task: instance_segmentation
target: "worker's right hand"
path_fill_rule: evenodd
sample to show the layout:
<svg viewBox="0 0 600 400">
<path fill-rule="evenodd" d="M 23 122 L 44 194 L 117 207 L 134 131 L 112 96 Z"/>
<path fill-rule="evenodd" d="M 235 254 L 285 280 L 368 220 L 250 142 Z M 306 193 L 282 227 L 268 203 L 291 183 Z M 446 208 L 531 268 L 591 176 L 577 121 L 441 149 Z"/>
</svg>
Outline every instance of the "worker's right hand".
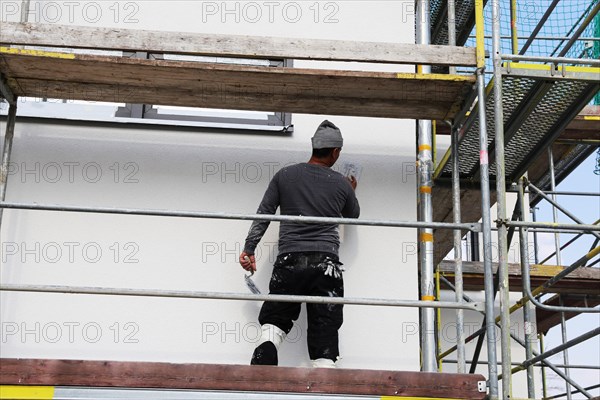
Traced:
<svg viewBox="0 0 600 400">
<path fill-rule="evenodd" d="M 239 257 L 239 262 L 243 269 L 247 271 L 256 272 L 256 264 L 255 255 L 251 255 L 246 253 L 247 252 L 242 252 Z"/>
<path fill-rule="evenodd" d="M 347 178 L 351 185 L 354 190 L 356 190 L 357 184 L 358 182 L 354 175 L 352 175 L 348 177 Z"/>
</svg>

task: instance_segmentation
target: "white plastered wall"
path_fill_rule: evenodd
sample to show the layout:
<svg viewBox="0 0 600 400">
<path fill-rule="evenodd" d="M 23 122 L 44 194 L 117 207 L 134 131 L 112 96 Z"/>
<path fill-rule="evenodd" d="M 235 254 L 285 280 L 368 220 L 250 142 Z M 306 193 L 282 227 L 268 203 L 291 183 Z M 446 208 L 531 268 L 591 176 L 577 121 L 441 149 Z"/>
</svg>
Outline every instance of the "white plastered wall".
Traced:
<svg viewBox="0 0 600 400">
<path fill-rule="evenodd" d="M 362 218 L 416 220 L 414 121 L 327 116 L 325 109 L 322 116 L 293 115 L 294 133 L 290 136 L 202 132 L 110 126 L 22 121 L 17 123 L 7 201 L 254 213 L 272 174 L 286 164 L 307 160 L 314 128 L 326 117 L 340 126 L 347 141 L 339 165 L 346 161 L 359 162 L 364 168 L 357 193 L 362 206 Z M 249 222 L 6 211 L 2 232 L 1 282 L 40 284 L 237 292 L 246 292 L 242 271 L 236 262 Z M 258 334 L 258 303 L 246 302 L 0 293 L 2 332 L 1 357 L 91 359 L 247 364 Z M 32 1 L 31 22 L 178 31 L 368 41 L 414 42 L 413 0 L 400 1 L 242 2 L 173 1 L 67 2 Z M 343 228 L 341 257 L 348 270 L 345 276 L 346 296 L 417 299 L 416 234 L 414 230 L 364 227 Z M 341 334 L 342 368 L 419 370 L 418 314 L 416 309 L 347 306 Z M 306 320 L 303 312 L 280 355 L 281 365 L 308 366 L 305 341 Z M 272 224 L 259 248 L 257 283 L 265 292 L 276 250 L 277 224 Z M 297 67 L 332 67 L 410 72 L 413 67 L 295 61 Z M 17 21 L 20 1 L 2 1 L 0 20 Z M 451 326 L 454 312 L 443 312 L 445 346 L 452 344 Z M 525 396 L 522 374 L 515 376 L 515 396 Z M 481 317 L 467 312 L 467 325 L 476 326 Z M 439 157 L 448 143 L 438 138 Z M 483 365 L 477 371 L 488 374 Z"/>
<path fill-rule="evenodd" d="M 24 202 L 254 213 L 272 174 L 286 164 L 308 160 L 311 136 L 322 119 L 329 118 L 342 129 L 346 143 L 339 166 L 348 160 L 364 166 L 357 193 L 362 206 L 362 218 L 415 220 L 414 121 L 327 116 L 326 108 L 321 116 L 293 115 L 293 135 L 183 131 L 67 123 L 19 122 L 16 128 L 7 200 Z M 233 292 L 247 292 L 237 258 L 250 222 L 15 211 L 6 211 L 2 231 L 3 253 L 1 277 L 3 283 L 15 283 Z M 125 360 L 247 364 L 256 340 L 259 304 L 252 302 L 1 293 L 2 357 Z M 136 2 L 135 24 L 123 23 L 124 1 L 116 24 L 108 4 L 97 2 L 107 17 L 95 25 L 161 30 L 403 42 L 414 42 L 410 2 L 336 2 L 336 8 L 326 8 L 326 2 L 317 3 L 318 19 L 312 3 L 298 2 L 304 16 L 294 23 L 289 22 L 291 16 L 273 15 L 273 21 L 250 22 L 242 15 L 203 15 L 203 2 L 178 1 L 168 2 Z M 417 299 L 417 273 L 414 230 L 365 227 L 345 227 L 340 257 L 346 266 L 346 296 Z M 418 334 L 405 326 L 419 319 L 416 308 L 374 308 L 347 306 L 341 336 L 342 368 L 419 370 Z M 306 322 L 304 311 L 280 355 L 280 365 L 308 366 L 305 340 Z M 277 239 L 277 224 L 272 224 L 262 242 L 256 282 L 266 292 Z M 341 67 L 409 71 L 412 67 L 359 66 L 348 62 Z M 75 12 L 73 20 L 66 12 L 58 23 L 91 24 Z M 322 67 L 327 63 L 296 62 L 296 66 Z M 34 2 L 43 23 L 45 2 Z M 235 14 L 235 3 L 243 10 L 244 3 L 227 2 Z M 323 22 L 334 11 L 335 24 Z"/>
</svg>

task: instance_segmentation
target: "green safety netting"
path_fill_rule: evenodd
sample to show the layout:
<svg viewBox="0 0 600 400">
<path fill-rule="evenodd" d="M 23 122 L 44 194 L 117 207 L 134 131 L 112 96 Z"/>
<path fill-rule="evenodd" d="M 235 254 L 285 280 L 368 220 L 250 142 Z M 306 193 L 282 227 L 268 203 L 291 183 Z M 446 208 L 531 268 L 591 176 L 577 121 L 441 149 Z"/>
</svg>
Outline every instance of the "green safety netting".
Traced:
<svg viewBox="0 0 600 400">
<path fill-rule="evenodd" d="M 567 44 L 568 40 L 588 16 L 594 7 L 600 0 L 560 0 L 524 55 L 550 57 L 557 57 L 563 50 Z M 552 4 L 554 0 L 517 0 L 517 31 L 519 38 L 517 52 L 520 52 L 545 13 Z M 600 59 L 600 14 L 597 14 L 575 43 L 562 57 Z M 457 12 L 457 26 L 458 44 L 475 47 L 475 31 L 473 26 L 474 0 L 455 0 Z M 447 0 L 431 0 L 431 17 L 433 33 L 432 40 L 434 44 L 448 44 L 446 15 Z M 503 53 L 512 53 L 511 24 L 511 0 L 501 0 L 501 44 Z M 486 28 L 485 33 L 488 37 L 485 41 L 486 49 L 491 50 L 492 46 L 491 32 L 492 22 L 492 1 L 483 1 L 486 5 L 484 11 Z M 458 72 L 474 73 L 472 69 L 462 69 Z M 595 97 L 594 104 L 600 104 L 600 94 Z M 492 62 L 488 60 L 487 70 L 492 71 Z M 469 35 L 464 34 L 469 30 Z"/>
</svg>

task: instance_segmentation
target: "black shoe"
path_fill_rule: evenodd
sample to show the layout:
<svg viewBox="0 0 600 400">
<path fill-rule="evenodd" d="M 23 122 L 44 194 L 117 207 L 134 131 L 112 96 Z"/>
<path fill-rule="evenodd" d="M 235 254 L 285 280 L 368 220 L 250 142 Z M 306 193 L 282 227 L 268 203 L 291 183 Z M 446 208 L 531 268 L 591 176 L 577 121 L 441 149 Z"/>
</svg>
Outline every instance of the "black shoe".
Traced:
<svg viewBox="0 0 600 400">
<path fill-rule="evenodd" d="M 263 343 L 255 349 L 251 361 L 251 365 L 278 365 L 278 358 L 277 349 L 271 341 L 268 341 Z"/>
</svg>

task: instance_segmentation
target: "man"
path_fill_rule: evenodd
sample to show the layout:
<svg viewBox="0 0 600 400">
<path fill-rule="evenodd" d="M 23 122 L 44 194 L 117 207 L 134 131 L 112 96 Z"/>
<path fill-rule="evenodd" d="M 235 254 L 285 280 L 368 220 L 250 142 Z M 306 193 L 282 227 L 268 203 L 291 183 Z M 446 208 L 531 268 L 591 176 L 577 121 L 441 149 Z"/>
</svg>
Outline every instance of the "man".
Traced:
<svg viewBox="0 0 600 400">
<path fill-rule="evenodd" d="M 354 191 L 357 185 L 355 177 L 346 178 L 339 173 L 330 169 L 338 159 L 343 145 L 343 140 L 340 130 L 332 123 L 326 120 L 318 128 L 312 139 L 313 154 L 308 162 L 285 167 L 273 177 L 258 209 L 257 214 L 274 214 L 279 206 L 283 215 L 359 218 L 360 209 Z M 281 222 L 279 236 L 279 253 L 275 262 L 270 284 L 270 293 L 274 294 L 343 297 L 343 283 L 341 263 L 338 257 L 339 239 L 338 226 L 334 224 L 314 224 Z M 343 305 L 325 304 L 307 304 L 308 330 L 307 340 L 310 359 L 315 367 L 334 367 L 339 356 L 338 331 L 343 321 Z M 262 334 L 251 360 L 251 365 L 278 365 L 278 348 L 291 329 L 300 312 L 301 303 L 265 302 L 259 314 L 259 321 L 262 327 Z M 254 221 L 247 236 L 244 249 L 239 258 L 241 266 L 248 271 L 256 271 L 255 249 L 269 225 L 269 221 Z"/>
</svg>

